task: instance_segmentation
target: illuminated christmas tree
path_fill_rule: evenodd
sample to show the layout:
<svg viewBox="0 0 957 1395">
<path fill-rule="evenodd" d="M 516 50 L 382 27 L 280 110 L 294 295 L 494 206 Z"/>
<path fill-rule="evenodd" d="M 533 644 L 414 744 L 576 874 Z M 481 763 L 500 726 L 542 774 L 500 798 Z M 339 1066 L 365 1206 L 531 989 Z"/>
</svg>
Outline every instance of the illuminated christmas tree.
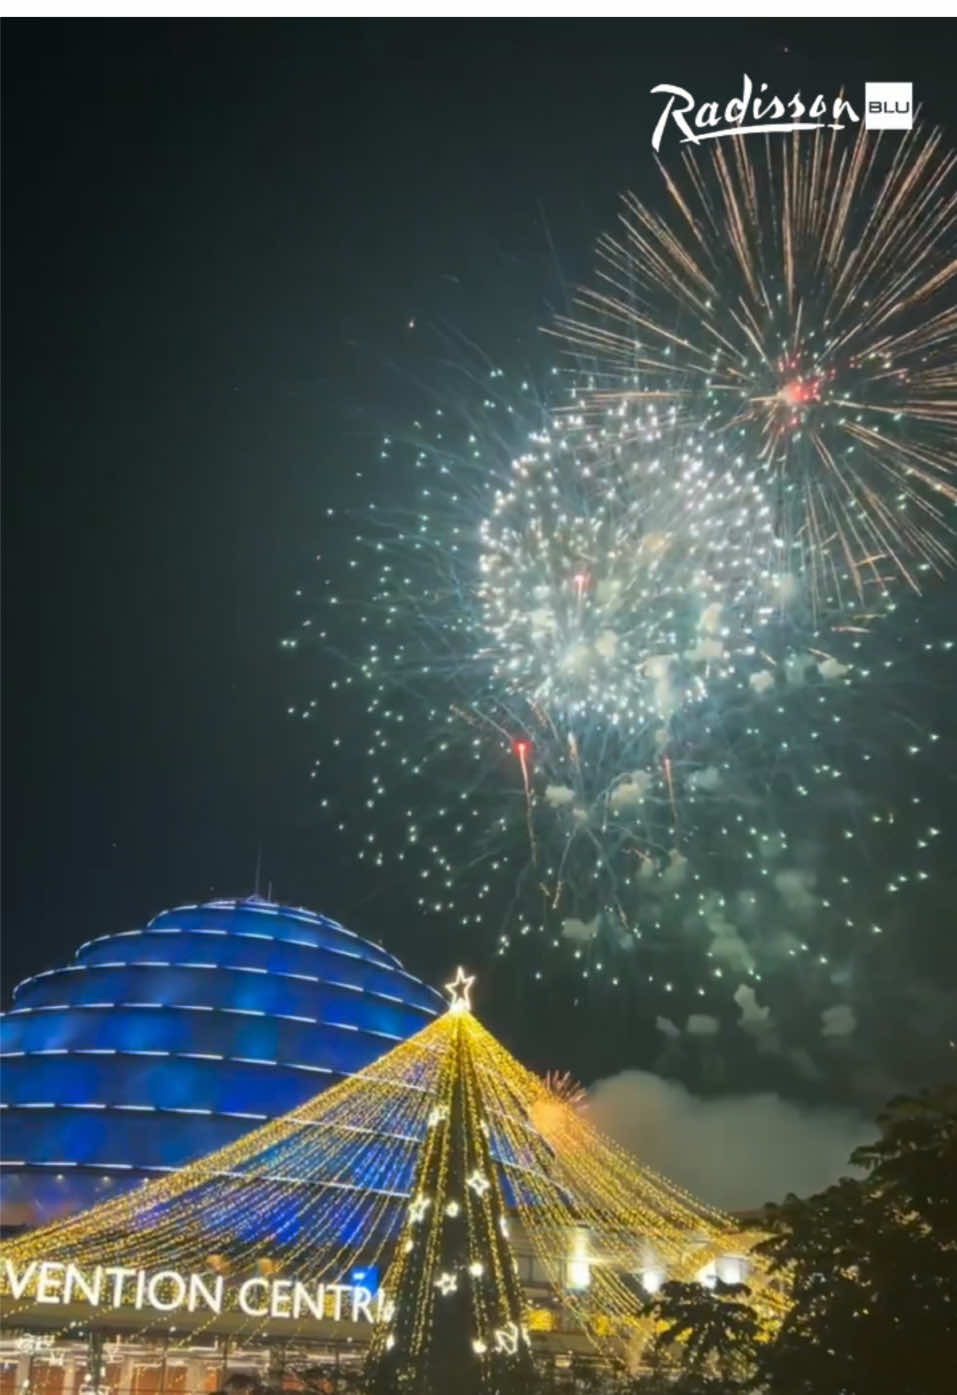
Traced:
<svg viewBox="0 0 957 1395">
<path fill-rule="evenodd" d="M 478 1070 L 465 1024 L 471 980 L 461 969 L 451 985 L 450 1029 L 437 1081 L 436 1102 L 429 1116 L 402 1236 L 389 1274 L 390 1320 L 378 1328 L 369 1360 L 369 1395 L 408 1391 L 430 1395 L 528 1391 L 532 1373 L 529 1339 L 523 1319 L 524 1299 L 508 1237 L 509 1229 L 501 1179 L 490 1149 L 490 1133 Z"/>
<path fill-rule="evenodd" d="M 317 1321 L 352 1322 L 372 1337 L 367 1373 L 370 1395 L 519 1395 L 533 1386 L 532 1358 L 513 1246 L 533 1261 L 554 1307 L 606 1360 L 635 1362 L 653 1334 L 646 1299 L 664 1279 L 713 1281 L 728 1254 L 739 1257 L 763 1320 L 774 1324 L 787 1301 L 767 1285 L 767 1267 L 749 1253 L 756 1238 L 638 1163 L 590 1125 L 586 1113 L 516 1061 L 474 1018 L 467 1000 L 471 980 L 458 971 L 448 1012 L 367 1067 L 278 1120 L 179 1170 L 82 1214 L 9 1241 L 0 1256 L 0 1291 L 8 1323 L 49 1303 L 47 1260 L 72 1271 L 81 1296 L 103 1291 L 94 1306 L 126 1310 L 131 1334 L 175 1313 L 179 1340 L 190 1341 L 189 1313 L 206 1323 L 226 1314 L 237 1342 L 275 1336 L 277 1320 L 307 1338 Z M 369 1275 L 385 1274 L 379 1293 Z"/>
</svg>

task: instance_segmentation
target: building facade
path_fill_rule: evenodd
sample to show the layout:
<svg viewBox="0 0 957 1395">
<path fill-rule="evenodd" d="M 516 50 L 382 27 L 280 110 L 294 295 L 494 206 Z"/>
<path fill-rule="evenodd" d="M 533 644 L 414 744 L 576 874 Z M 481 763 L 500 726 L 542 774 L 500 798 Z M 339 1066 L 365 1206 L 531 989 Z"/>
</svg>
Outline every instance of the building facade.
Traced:
<svg viewBox="0 0 957 1395">
<path fill-rule="evenodd" d="M 212 1321 L 203 1313 L 147 1314 L 147 1310 L 94 1313 L 80 1305 L 38 1307 L 14 1320 L 22 1325 L 0 1334 L 0 1395 L 208 1395 L 225 1390 L 231 1395 L 255 1395 L 254 1386 L 301 1395 L 343 1395 L 355 1389 L 371 1337 L 375 1301 L 357 1310 L 352 1283 L 379 1284 L 379 1271 L 356 1270 L 345 1275 L 351 1284 L 339 1298 L 327 1289 L 321 1319 L 296 1314 L 285 1281 L 264 1277 L 251 1279 L 256 1291 L 247 1293 L 248 1312 L 258 1315 L 273 1305 L 278 1315 L 259 1324 L 253 1336 L 249 1321 L 232 1308 Z M 591 1235 L 581 1227 L 569 1230 L 555 1285 L 555 1266 L 537 1258 L 516 1217 L 510 1217 L 513 1252 L 525 1297 L 529 1335 L 537 1364 L 560 1372 L 601 1361 L 594 1344 L 582 1329 L 569 1300 L 590 1287 L 592 1266 L 605 1262 Z M 707 1261 L 695 1277 L 704 1284 L 746 1282 L 750 1266 L 744 1249 Z M 669 1275 L 649 1236 L 646 1268 L 630 1277 L 647 1293 L 653 1293 Z M 93 1347 L 89 1341 L 90 1318 L 99 1338 Z"/>
</svg>

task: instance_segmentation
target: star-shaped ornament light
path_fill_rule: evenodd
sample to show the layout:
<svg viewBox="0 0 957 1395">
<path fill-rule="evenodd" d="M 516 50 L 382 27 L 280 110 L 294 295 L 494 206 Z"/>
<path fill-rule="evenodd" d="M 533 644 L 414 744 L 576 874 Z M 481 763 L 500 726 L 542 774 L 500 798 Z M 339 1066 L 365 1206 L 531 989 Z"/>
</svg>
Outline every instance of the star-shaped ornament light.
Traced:
<svg viewBox="0 0 957 1395">
<path fill-rule="evenodd" d="M 491 1184 L 483 1172 L 479 1169 L 475 1169 L 471 1175 L 467 1178 L 467 1186 L 471 1188 L 480 1199 L 489 1188 Z"/>
<path fill-rule="evenodd" d="M 513 1322 L 509 1322 L 502 1328 L 495 1330 L 494 1335 L 496 1350 L 513 1356 L 517 1351 L 519 1335 L 518 1326 Z"/>
<path fill-rule="evenodd" d="M 431 1203 L 429 1199 L 419 1194 L 409 1207 L 409 1220 L 413 1225 L 422 1221 Z"/>
<path fill-rule="evenodd" d="M 475 975 L 467 976 L 463 967 L 459 966 L 454 980 L 444 986 L 450 997 L 449 1013 L 471 1012 L 471 1007 L 469 996 L 470 990 L 475 980 Z"/>
</svg>

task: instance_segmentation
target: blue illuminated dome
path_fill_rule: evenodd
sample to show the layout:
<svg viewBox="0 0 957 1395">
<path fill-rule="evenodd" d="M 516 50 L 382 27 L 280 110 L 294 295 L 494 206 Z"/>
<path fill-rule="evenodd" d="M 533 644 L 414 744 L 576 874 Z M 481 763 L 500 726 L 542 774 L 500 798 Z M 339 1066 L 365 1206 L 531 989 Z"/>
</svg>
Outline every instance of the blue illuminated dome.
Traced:
<svg viewBox="0 0 957 1395">
<path fill-rule="evenodd" d="M 32 1224 L 82 1208 L 146 1178 L 214 1150 L 274 1116 L 283 1114 L 418 1031 L 445 1007 L 439 995 L 403 969 L 393 956 L 321 915 L 252 898 L 185 906 L 158 914 L 145 928 L 99 937 L 80 946 L 72 964 L 24 980 L 14 991 L 14 1008 L 0 1018 L 0 1044 L 3 1054 L 3 1223 Z"/>
</svg>

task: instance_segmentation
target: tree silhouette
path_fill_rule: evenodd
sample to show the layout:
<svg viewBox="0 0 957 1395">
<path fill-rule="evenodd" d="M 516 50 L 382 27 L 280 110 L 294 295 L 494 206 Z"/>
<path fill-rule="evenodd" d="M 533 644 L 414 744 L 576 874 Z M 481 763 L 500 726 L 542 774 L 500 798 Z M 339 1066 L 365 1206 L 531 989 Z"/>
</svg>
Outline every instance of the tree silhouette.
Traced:
<svg viewBox="0 0 957 1395">
<path fill-rule="evenodd" d="M 670 1364 L 677 1360 L 688 1390 L 708 1389 L 737 1390 L 741 1381 L 749 1383 L 756 1367 L 760 1321 L 748 1299 L 751 1292 L 745 1284 L 726 1284 L 717 1279 L 712 1287 L 696 1282 L 668 1282 L 662 1285 L 648 1308 L 659 1328 L 654 1345 L 654 1354 Z"/>
<path fill-rule="evenodd" d="M 788 1277 L 793 1305 L 761 1364 L 775 1395 L 951 1395 L 957 1383 L 957 1088 L 948 1085 L 915 1098 L 895 1099 L 881 1117 L 883 1137 L 852 1154 L 852 1161 L 869 1172 L 863 1180 L 845 1179 L 806 1201 L 793 1196 L 768 1212 L 773 1236 L 760 1247 L 776 1269 Z"/>
</svg>

